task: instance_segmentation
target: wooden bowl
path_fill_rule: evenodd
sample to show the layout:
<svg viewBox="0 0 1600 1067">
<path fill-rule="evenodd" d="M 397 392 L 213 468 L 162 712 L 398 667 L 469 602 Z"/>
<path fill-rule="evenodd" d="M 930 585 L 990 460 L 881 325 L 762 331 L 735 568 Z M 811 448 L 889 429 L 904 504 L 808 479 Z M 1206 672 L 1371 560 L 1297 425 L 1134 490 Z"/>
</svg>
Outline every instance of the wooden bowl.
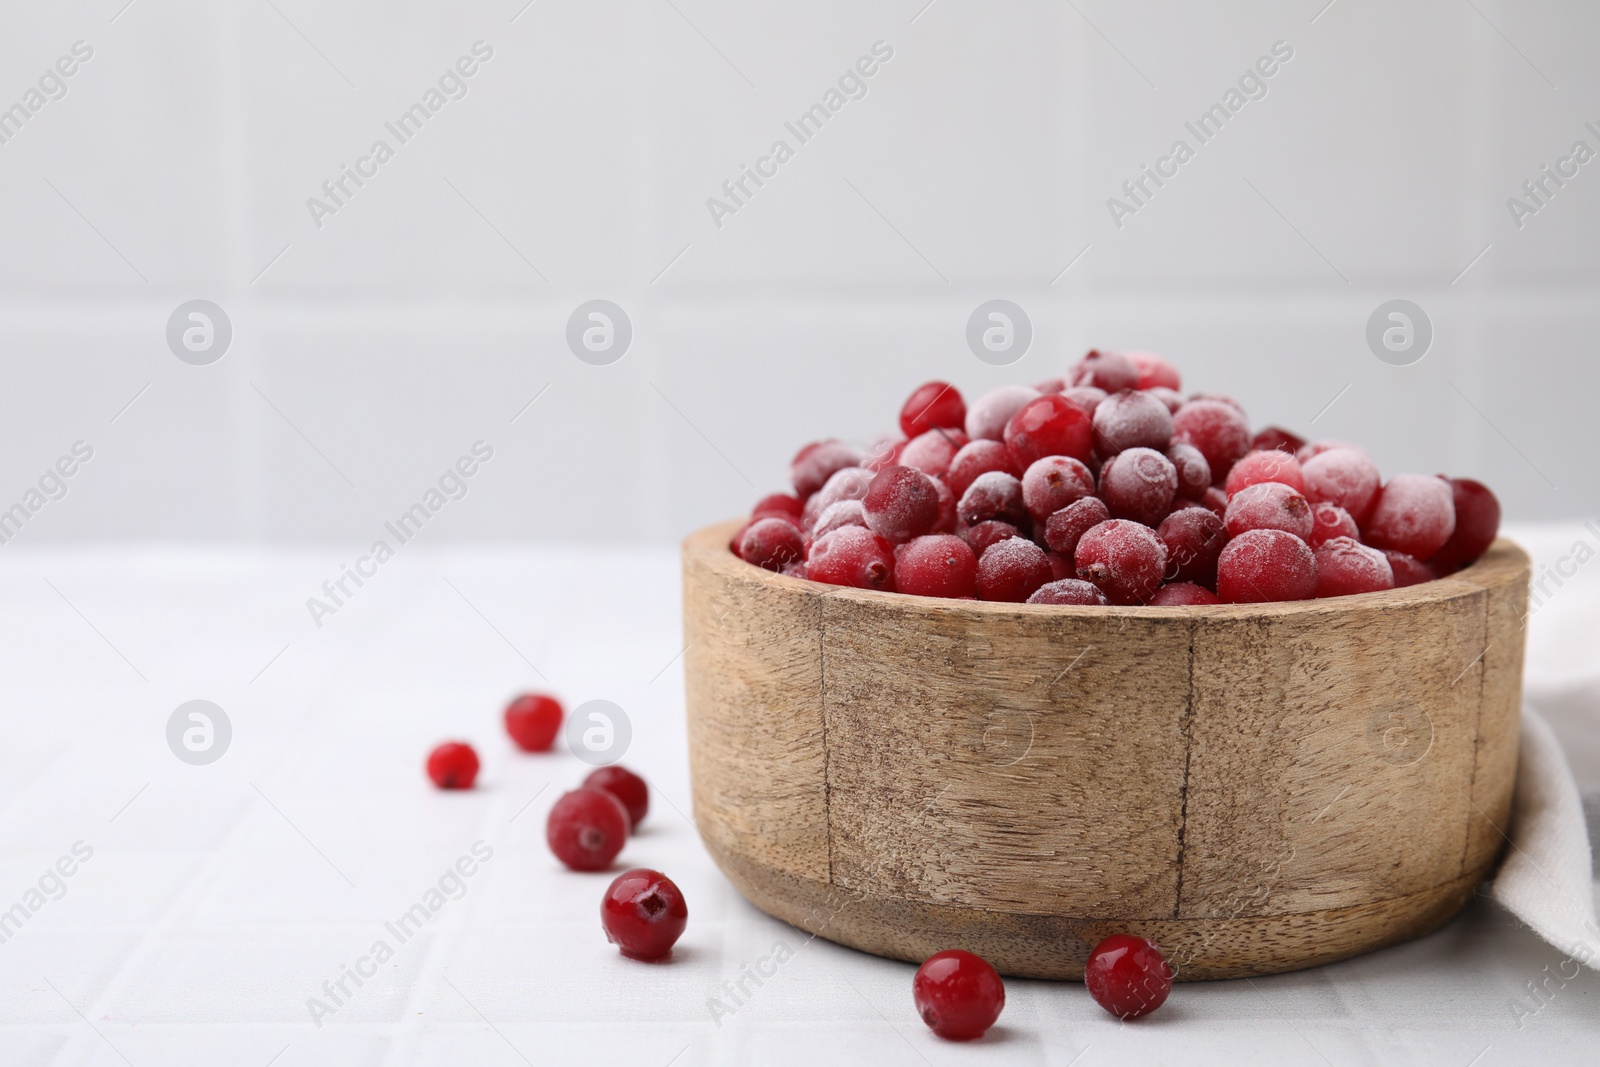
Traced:
<svg viewBox="0 0 1600 1067">
<path fill-rule="evenodd" d="M 1504 539 L 1468 570 L 1416 587 L 1328 600 L 1189 608 L 1081 608 L 943 600 L 836 587 L 777 575 L 740 561 L 726 547 L 737 521 L 697 532 L 683 544 L 687 701 L 694 812 L 700 833 L 724 873 L 754 905 L 811 933 L 876 954 L 917 962 L 944 948 L 965 947 L 1016 977 L 1080 978 L 1088 951 L 1103 936 L 1123 930 L 1155 939 L 1185 980 L 1263 975 L 1326 963 L 1419 936 L 1452 918 L 1492 868 L 1502 848 L 1516 769 L 1529 557 Z"/>
</svg>

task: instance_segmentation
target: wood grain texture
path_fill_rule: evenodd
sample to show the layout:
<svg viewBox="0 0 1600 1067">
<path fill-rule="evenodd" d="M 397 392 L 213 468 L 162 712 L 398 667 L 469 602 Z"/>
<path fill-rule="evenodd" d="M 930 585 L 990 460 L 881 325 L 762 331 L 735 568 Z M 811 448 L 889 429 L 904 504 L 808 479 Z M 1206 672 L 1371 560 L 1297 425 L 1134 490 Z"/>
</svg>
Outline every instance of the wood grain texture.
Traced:
<svg viewBox="0 0 1600 1067">
<path fill-rule="evenodd" d="M 826 586 L 766 573 L 731 556 L 731 523 L 696 533 L 684 543 L 686 674 L 696 823 L 721 868 L 757 907 L 840 943 L 911 961 L 959 944 L 1017 976 L 1077 978 L 1092 941 L 1119 928 L 1156 937 L 1189 979 L 1264 974 L 1329 962 L 1427 932 L 1453 916 L 1500 854 L 1515 771 L 1528 558 L 1506 541 L 1460 575 L 1408 589 L 1326 601 L 1192 608 L 1072 608 L 946 601 Z"/>
</svg>

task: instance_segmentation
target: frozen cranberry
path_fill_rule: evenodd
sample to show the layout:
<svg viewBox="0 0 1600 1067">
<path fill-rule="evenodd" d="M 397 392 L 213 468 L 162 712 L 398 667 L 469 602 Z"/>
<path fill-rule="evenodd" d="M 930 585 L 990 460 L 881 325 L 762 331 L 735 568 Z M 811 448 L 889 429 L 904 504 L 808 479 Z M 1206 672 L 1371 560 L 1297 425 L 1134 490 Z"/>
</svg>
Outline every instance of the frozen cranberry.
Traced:
<svg viewBox="0 0 1600 1067">
<path fill-rule="evenodd" d="M 1202 453 L 1210 467 L 1214 484 L 1224 479 L 1234 463 L 1247 452 L 1251 435 L 1244 415 L 1228 403 L 1214 399 L 1194 399 L 1183 405 L 1173 416 L 1173 441 L 1193 445 Z"/>
<path fill-rule="evenodd" d="M 1103 606 L 1109 603 L 1104 593 L 1093 583 L 1075 578 L 1068 577 L 1050 581 L 1035 591 L 1025 602 L 1031 604 L 1097 606 Z"/>
<path fill-rule="evenodd" d="M 598 768 L 589 774 L 582 783 L 583 788 L 600 789 L 613 795 L 622 803 L 628 816 L 630 833 L 645 818 L 649 808 L 649 790 L 646 782 L 639 776 L 617 764 Z"/>
<path fill-rule="evenodd" d="M 1075 564 L 1070 557 L 1047 549 L 1045 554 L 1051 569 L 1051 583 L 1066 579 L 1077 580 Z"/>
<path fill-rule="evenodd" d="M 478 756 L 470 745 L 460 742 L 445 742 L 434 748 L 427 758 L 426 769 L 429 777 L 439 789 L 472 789 L 480 766 Z"/>
<path fill-rule="evenodd" d="M 1032 386 L 1040 395 L 1060 393 L 1066 389 L 1066 381 L 1063 377 L 1046 379 Z"/>
<path fill-rule="evenodd" d="M 1328 502 L 1342 507 L 1359 523 L 1364 521 L 1375 501 L 1380 482 L 1379 472 L 1375 464 L 1361 452 L 1347 448 L 1331 448 L 1301 461 L 1304 492 L 1308 500 L 1314 503 Z"/>
<path fill-rule="evenodd" d="M 1181 377 L 1176 368 L 1165 359 L 1152 353 L 1140 351 L 1131 351 L 1126 353 L 1127 357 L 1136 367 L 1139 375 L 1137 389 L 1144 390 L 1160 387 L 1176 391 L 1181 388 Z"/>
<path fill-rule="evenodd" d="M 1089 955 L 1085 968 L 1085 983 L 1091 995 L 1099 1005 L 1111 1014 L 1124 1021 L 1138 1018 L 1158 1009 L 1166 1000 L 1172 987 L 1172 970 L 1157 945 L 1148 939 L 1127 934 L 1114 934 L 1099 942 Z"/>
<path fill-rule="evenodd" d="M 1026 508 L 1036 521 L 1043 523 L 1050 515 L 1075 501 L 1095 493 L 1095 479 L 1089 469 L 1080 461 L 1066 456 L 1052 456 L 1039 459 L 1029 466 L 1021 479 L 1023 501 Z"/>
<path fill-rule="evenodd" d="M 647 869 L 634 869 L 619 875 L 608 888 L 601 905 L 601 919 L 608 941 L 617 945 L 623 956 L 646 962 L 655 962 L 666 958 L 686 927 L 688 914 L 685 899 L 675 883 L 658 871 Z"/>
<path fill-rule="evenodd" d="M 1154 386 L 1144 390 L 1147 394 L 1160 400 L 1167 408 L 1170 413 L 1175 413 L 1184 403 L 1182 396 L 1176 390 L 1162 386 Z"/>
<path fill-rule="evenodd" d="M 1309 599 L 1315 596 L 1317 588 L 1317 570 L 1315 555 L 1300 537 L 1278 529 L 1252 529 L 1233 537 L 1223 548 L 1218 558 L 1217 593 L 1224 603 L 1260 603 Z"/>
<path fill-rule="evenodd" d="M 875 474 L 888 466 L 899 464 L 899 457 L 907 442 L 904 438 L 879 438 L 868 450 L 866 458 L 862 460 L 861 466 L 871 473 Z"/>
<path fill-rule="evenodd" d="M 981 957 L 959 948 L 940 952 L 926 960 L 917 971 L 913 983 L 914 1004 L 925 1024 L 939 1037 L 954 1041 L 967 1041 L 982 1037 L 1000 1016 L 1005 1002 L 1004 984 L 995 969 Z"/>
<path fill-rule="evenodd" d="M 1221 604 L 1221 600 L 1207 588 L 1190 582 L 1178 582 L 1165 585 L 1147 602 L 1147 606 L 1197 606 Z"/>
<path fill-rule="evenodd" d="M 968 441 L 967 436 L 960 430 L 934 429 L 910 440 L 900 452 L 899 461 L 901 465 L 917 469 L 930 476 L 944 477 L 955 455 Z"/>
<path fill-rule="evenodd" d="M 1051 578 L 1051 569 L 1043 549 L 1026 539 L 1018 537 L 1001 540 L 987 548 L 978 560 L 977 575 L 977 590 L 981 600 L 1019 603 L 1024 601 Z"/>
<path fill-rule="evenodd" d="M 1006 425 L 1004 438 L 1014 463 L 1023 470 L 1040 458 L 1054 455 L 1067 456 L 1083 461 L 1090 457 L 1092 446 L 1092 428 L 1090 420 L 1078 406 L 1059 395 L 1047 395 L 1031 401 L 1017 412 Z"/>
<path fill-rule="evenodd" d="M 843 500 L 828 506 L 817 518 L 811 529 L 811 541 L 814 542 L 832 531 L 845 526 L 867 527 L 863 503 L 859 500 Z"/>
<path fill-rule="evenodd" d="M 1319 439 L 1319 440 L 1301 445 L 1296 454 L 1298 460 L 1303 466 L 1311 459 L 1326 452 L 1338 449 L 1348 449 L 1365 455 L 1365 450 L 1360 446 L 1353 443 L 1335 439 Z"/>
<path fill-rule="evenodd" d="M 798 497 L 803 500 L 819 490 L 836 471 L 858 465 L 862 458 L 860 451 L 854 446 L 838 440 L 825 440 L 806 445 L 797 454 L 791 463 L 791 479 Z"/>
<path fill-rule="evenodd" d="M 1110 512 L 1104 502 L 1097 497 L 1085 497 L 1051 515 L 1045 523 L 1046 543 L 1051 550 L 1072 557 L 1084 532 L 1110 519 Z"/>
<path fill-rule="evenodd" d="M 944 479 L 959 500 L 973 480 L 981 474 L 995 470 L 1017 476 L 1022 473 L 1011 460 L 1010 454 L 1003 441 L 986 439 L 974 439 L 960 449 L 952 459 Z"/>
<path fill-rule="evenodd" d="M 1405 553 L 1386 548 L 1383 552 L 1391 567 L 1396 588 L 1402 588 L 1433 580 L 1439 576 L 1431 566 Z"/>
<path fill-rule="evenodd" d="M 1250 445 L 1251 451 L 1284 451 L 1294 456 L 1306 443 L 1303 438 L 1279 427 L 1269 426 L 1256 434 Z"/>
<path fill-rule="evenodd" d="M 507 705 L 503 714 L 505 729 L 516 745 L 526 752 L 544 752 L 550 750 L 563 722 L 564 712 L 562 705 L 556 698 L 543 694 L 531 693 L 518 696 Z"/>
<path fill-rule="evenodd" d="M 1281 483 L 1303 494 L 1305 488 L 1299 463 L 1293 456 L 1281 451 L 1252 451 L 1240 459 L 1230 470 L 1225 481 L 1224 490 L 1230 498 L 1248 486 L 1267 482 Z"/>
<path fill-rule="evenodd" d="M 1168 552 L 1167 577 L 1186 583 L 1197 583 L 1208 587 L 1215 586 L 1217 559 L 1227 540 L 1223 519 L 1204 507 L 1192 506 L 1174 511 L 1162 521 L 1157 532 Z"/>
<path fill-rule="evenodd" d="M 570 869 L 580 871 L 598 871 L 608 868 L 622 849 L 628 834 L 628 813 L 622 802 L 608 791 L 591 788 L 582 788 L 564 794 L 553 806 L 548 817 L 546 830 L 547 842 L 555 856 Z"/>
<path fill-rule="evenodd" d="M 978 557 L 972 548 L 959 537 L 948 534 L 931 534 L 910 540 L 896 550 L 895 583 L 897 592 L 932 597 L 961 598 L 976 595 Z"/>
<path fill-rule="evenodd" d="M 1177 487 L 1176 467 L 1161 453 L 1149 448 L 1137 447 L 1121 452 L 1106 462 L 1100 473 L 1100 496 L 1115 517 L 1134 520 L 1153 527 L 1167 514 L 1171 507 Z"/>
<path fill-rule="evenodd" d="M 971 440 L 986 439 L 1003 441 L 1005 428 L 1013 416 L 1024 406 L 1041 395 L 1038 391 L 1025 386 L 1010 385 L 997 387 L 985 394 L 969 406 L 965 423 L 966 434 Z"/>
<path fill-rule="evenodd" d="M 1213 486 L 1208 488 L 1199 501 L 1201 505 L 1214 512 L 1220 517 L 1224 517 L 1229 502 L 1226 493 L 1219 487 Z"/>
<path fill-rule="evenodd" d="M 1100 403 L 1107 399 L 1108 394 L 1104 391 L 1093 386 L 1075 386 L 1060 391 L 1063 397 L 1080 408 L 1084 413 L 1092 418 Z"/>
<path fill-rule="evenodd" d="M 1395 585 L 1394 575 L 1388 560 L 1382 551 L 1366 546 L 1350 537 L 1333 537 L 1315 549 L 1318 579 L 1317 597 L 1322 598 L 1393 589 Z"/>
<path fill-rule="evenodd" d="M 747 562 L 767 570 L 778 571 L 786 564 L 802 559 L 804 555 L 804 542 L 799 530 L 786 518 L 771 517 L 758 520 L 745 529 L 740 540 L 738 555 Z"/>
<path fill-rule="evenodd" d="M 861 466 L 840 469 L 834 473 L 819 491 L 807 502 L 807 506 L 812 508 L 818 513 L 835 503 L 844 500 L 864 500 L 874 475 Z"/>
<path fill-rule="evenodd" d="M 1177 443 L 1169 446 L 1166 455 L 1173 464 L 1177 475 L 1177 496 L 1186 500 L 1197 501 L 1204 499 L 1206 492 L 1212 485 L 1210 466 L 1201 452 L 1190 444 Z"/>
<path fill-rule="evenodd" d="M 1361 521 L 1364 540 L 1375 547 L 1399 550 L 1425 561 L 1449 541 L 1456 527 L 1452 487 L 1442 478 L 1419 475 L 1401 474 L 1395 476 L 1381 489 L 1369 515 Z"/>
<path fill-rule="evenodd" d="M 790 494 L 776 493 L 762 498 L 751 512 L 752 518 L 757 519 L 769 517 L 786 518 L 798 525 L 802 513 L 803 503 L 800 499 Z"/>
<path fill-rule="evenodd" d="M 1450 538 L 1430 559 L 1430 564 L 1441 573 L 1449 573 L 1475 562 L 1489 547 L 1497 536 L 1501 515 L 1500 506 L 1493 492 L 1477 481 L 1466 479 L 1449 479 L 1455 515 L 1455 526 Z"/>
<path fill-rule="evenodd" d="M 1224 518 L 1229 537 L 1235 537 L 1248 530 L 1267 529 L 1285 530 L 1303 541 L 1310 538 L 1314 525 L 1310 505 L 1300 493 L 1286 485 L 1276 482 L 1263 482 L 1244 488 L 1230 499 Z"/>
<path fill-rule="evenodd" d="M 1313 528 L 1308 543 L 1314 550 L 1325 542 L 1336 537 L 1346 537 L 1359 540 L 1358 526 L 1347 511 L 1337 505 L 1326 502 L 1320 502 L 1312 505 Z"/>
<path fill-rule="evenodd" d="M 960 521 L 971 526 L 993 518 L 1019 526 L 1029 518 L 1024 501 L 1021 480 L 1013 475 L 996 470 L 979 475 L 970 485 L 958 502 L 957 514 Z"/>
<path fill-rule="evenodd" d="M 1241 402 L 1232 396 L 1223 394 L 1194 392 L 1190 394 L 1189 401 L 1214 401 L 1222 403 L 1232 408 L 1242 415 L 1247 414 Z"/>
<path fill-rule="evenodd" d="M 811 580 L 830 584 L 868 589 L 893 590 L 894 549 L 887 540 L 862 527 L 844 526 L 817 539 L 812 545 L 807 560 L 807 575 Z"/>
<path fill-rule="evenodd" d="M 1159 399 L 1143 392 L 1125 391 L 1110 396 L 1096 407 L 1093 413 L 1094 448 L 1102 456 L 1109 456 L 1137 446 L 1163 451 L 1169 447 L 1172 435 L 1172 414 Z"/>
<path fill-rule="evenodd" d="M 959 391 L 947 382 L 931 381 L 918 387 L 905 402 L 899 414 L 899 426 L 907 438 L 914 438 L 931 429 L 940 428 L 960 429 L 965 425 L 966 405 Z"/>
<path fill-rule="evenodd" d="M 893 466 L 884 469 L 874 477 L 862 502 L 868 528 L 893 543 L 901 543 L 931 531 L 940 517 L 940 502 L 935 480 L 919 470 L 903 466 Z"/>
<path fill-rule="evenodd" d="M 1121 353 L 1103 350 L 1090 350 L 1081 361 L 1072 368 L 1068 379 L 1074 385 L 1092 385 L 1110 394 L 1126 389 L 1138 389 L 1141 373 L 1133 360 Z"/>
<path fill-rule="evenodd" d="M 1096 584 L 1113 604 L 1138 604 L 1148 600 L 1160 586 L 1167 564 L 1166 547 L 1153 531 L 1138 522 L 1113 518 L 1086 531 L 1078 543 L 1074 555 L 1079 577 Z"/>
<path fill-rule="evenodd" d="M 1021 531 L 1011 523 L 997 520 L 987 520 L 970 526 L 964 531 L 963 538 L 979 558 L 990 546 L 1003 540 L 1022 536 Z"/>
<path fill-rule="evenodd" d="M 954 533 L 958 522 L 957 511 L 957 497 L 944 480 L 936 478 L 932 480 L 938 499 L 938 509 L 936 521 L 931 532 L 938 533 Z"/>
</svg>

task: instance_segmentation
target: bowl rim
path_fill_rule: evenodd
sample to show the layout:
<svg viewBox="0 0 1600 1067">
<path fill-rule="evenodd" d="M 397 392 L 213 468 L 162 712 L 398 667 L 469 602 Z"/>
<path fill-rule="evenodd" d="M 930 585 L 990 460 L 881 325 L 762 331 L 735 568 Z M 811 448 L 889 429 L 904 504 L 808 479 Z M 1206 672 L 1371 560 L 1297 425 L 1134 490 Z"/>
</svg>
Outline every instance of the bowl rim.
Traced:
<svg viewBox="0 0 1600 1067">
<path fill-rule="evenodd" d="M 1172 619 L 1242 619 L 1345 614 L 1352 610 L 1388 610 L 1473 596 L 1531 573 L 1531 560 L 1525 550 L 1508 538 L 1498 537 L 1481 558 L 1456 573 L 1411 586 L 1382 591 L 1296 601 L 1244 604 L 1148 606 L 1048 605 L 954 599 L 832 585 L 786 575 L 754 566 L 733 554 L 728 542 L 746 519 L 734 519 L 701 528 L 685 538 L 680 547 L 685 560 L 694 555 L 735 577 L 793 591 L 878 605 L 883 608 L 920 612 L 941 611 L 992 618 L 1031 616 Z"/>
</svg>

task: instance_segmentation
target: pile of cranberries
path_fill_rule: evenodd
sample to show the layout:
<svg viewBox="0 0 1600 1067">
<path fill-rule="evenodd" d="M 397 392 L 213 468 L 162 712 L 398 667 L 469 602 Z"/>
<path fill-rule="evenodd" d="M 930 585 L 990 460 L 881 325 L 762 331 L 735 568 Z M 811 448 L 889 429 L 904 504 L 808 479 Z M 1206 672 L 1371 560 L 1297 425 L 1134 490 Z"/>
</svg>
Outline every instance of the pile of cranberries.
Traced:
<svg viewBox="0 0 1600 1067">
<path fill-rule="evenodd" d="M 1156 354 L 1091 350 L 1063 379 L 995 388 L 969 406 L 954 386 L 937 380 L 917 387 L 900 410 L 900 436 L 882 439 L 866 450 L 836 439 L 806 444 L 790 464 L 794 492 L 763 497 L 729 547 L 753 565 L 824 583 L 937 597 L 1068 605 L 1186 605 L 1283 601 L 1371 592 L 1416 584 L 1460 570 L 1478 558 L 1496 538 L 1501 510 L 1493 492 L 1474 480 L 1403 474 L 1385 481 L 1360 447 L 1331 439 L 1311 442 L 1275 426 L 1253 433 L 1240 403 L 1215 393 L 1180 396 L 1178 370 Z"/>
<path fill-rule="evenodd" d="M 642 778 L 619 765 L 609 765 L 593 770 L 576 790 L 565 793 L 553 806 L 547 820 L 546 841 L 553 854 L 572 871 L 595 872 L 608 870 L 649 809 L 649 788 Z M 612 881 L 600 903 L 601 923 L 607 937 L 628 958 L 650 962 L 665 960 L 686 927 L 688 911 L 682 893 L 671 879 L 656 870 L 640 868 L 626 871 Z M 549 752 L 560 730 L 565 712 L 559 700 L 546 694 L 525 694 L 514 699 L 503 712 L 506 731 L 518 748 L 526 752 Z M 440 790 L 472 789 L 480 767 L 478 755 L 468 743 L 452 741 L 439 744 L 429 755 L 425 766 L 430 779 Z"/>
</svg>

